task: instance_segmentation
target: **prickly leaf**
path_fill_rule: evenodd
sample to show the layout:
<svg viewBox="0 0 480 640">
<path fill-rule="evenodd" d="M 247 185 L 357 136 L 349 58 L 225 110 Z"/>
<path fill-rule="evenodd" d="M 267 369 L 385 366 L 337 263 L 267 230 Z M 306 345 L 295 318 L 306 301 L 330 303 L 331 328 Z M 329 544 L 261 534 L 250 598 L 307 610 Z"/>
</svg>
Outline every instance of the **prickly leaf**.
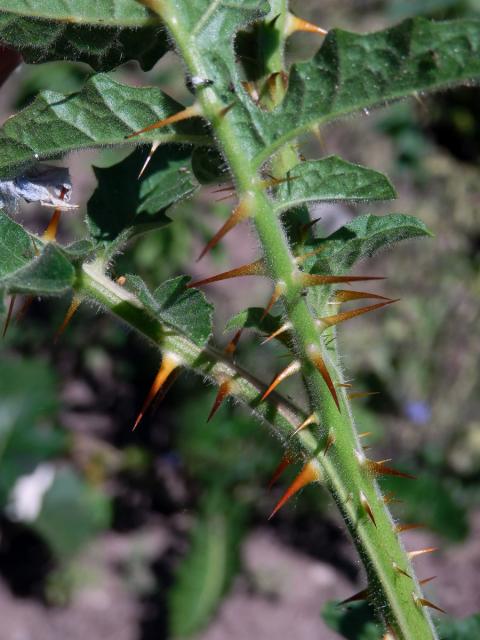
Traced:
<svg viewBox="0 0 480 640">
<path fill-rule="evenodd" d="M 143 281 L 137 276 L 127 276 L 127 285 L 145 307 L 154 317 L 170 326 L 175 330 L 183 334 L 199 346 L 203 346 L 208 340 L 212 332 L 212 322 L 213 306 L 208 303 L 203 293 L 196 289 L 187 289 L 186 285 L 190 279 L 186 276 L 180 276 L 164 282 L 154 291 L 150 292 Z"/>
<path fill-rule="evenodd" d="M 33 103 L 15 116 L 7 120 L 0 131 L 0 176 L 8 176 L 19 171 L 19 167 L 40 159 L 56 157 L 74 150 L 111 145 L 125 144 L 125 137 L 147 125 L 182 109 L 181 105 L 156 88 L 144 88 L 132 87 L 116 81 L 106 74 L 97 74 L 90 79 L 79 93 L 65 95 L 50 91 L 42 91 Z M 209 142 L 199 119 L 166 127 L 133 139 L 136 144 L 154 141 L 188 143 Z"/>
<path fill-rule="evenodd" d="M 107 3 L 85 0 L 78 2 L 67 2 L 60 0 L 3 0 L 0 7 L 0 40 L 15 47 L 21 53 L 26 62 L 35 63 L 65 59 L 87 63 L 96 70 L 109 70 L 129 60 L 138 60 L 144 69 L 150 69 L 168 48 L 164 30 L 156 16 L 134 0 L 117 0 Z"/>
</svg>

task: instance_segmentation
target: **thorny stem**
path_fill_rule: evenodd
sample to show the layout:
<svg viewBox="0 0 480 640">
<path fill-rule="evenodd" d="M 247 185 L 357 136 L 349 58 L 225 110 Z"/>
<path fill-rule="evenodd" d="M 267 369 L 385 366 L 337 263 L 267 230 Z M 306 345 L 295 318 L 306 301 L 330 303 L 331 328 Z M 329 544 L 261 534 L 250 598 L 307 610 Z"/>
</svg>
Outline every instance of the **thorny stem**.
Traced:
<svg viewBox="0 0 480 640">
<path fill-rule="evenodd" d="M 252 220 L 261 244 L 270 275 L 274 282 L 283 281 L 286 286 L 283 298 L 284 311 L 291 325 L 296 356 L 300 362 L 313 410 L 318 414 L 322 428 L 317 439 L 306 429 L 297 436 L 302 447 L 309 457 L 315 455 L 322 469 L 325 481 L 333 496 L 362 558 L 368 577 L 369 595 L 377 611 L 399 640 L 430 640 L 437 637 L 429 615 L 413 596 L 420 596 L 420 588 L 409 559 L 398 537 L 393 522 L 374 477 L 367 471 L 363 451 L 358 438 L 346 392 L 338 387 L 343 382 L 335 346 L 329 353 L 320 339 L 315 321 L 301 293 L 302 286 L 298 278 L 299 272 L 282 225 L 263 187 L 255 166 L 246 160 L 238 143 L 241 135 L 227 115 L 221 115 L 225 105 L 213 86 L 207 86 L 197 95 L 203 115 L 211 124 L 235 180 L 240 198 L 248 196 L 254 213 Z M 115 314 L 136 328 L 162 349 L 176 353 L 192 368 L 213 378 L 219 373 L 231 374 L 239 383 L 237 396 L 248 404 L 285 434 L 292 431 L 301 421 L 296 410 L 282 402 L 273 405 L 269 402 L 259 403 L 259 384 L 245 372 L 238 369 L 211 348 L 200 350 L 180 336 L 168 332 L 142 310 L 138 303 L 110 281 L 84 269 L 81 290 L 105 305 Z M 159 14 L 169 29 L 191 75 L 206 78 L 210 75 L 195 44 L 195 40 L 184 28 L 181 9 L 174 0 L 149 0 L 148 5 Z M 337 386 L 341 409 L 340 413 L 321 375 L 311 361 L 312 348 L 322 355 Z M 281 14 L 277 20 L 278 28 L 284 23 L 287 0 L 275 0 Z M 283 64 L 283 51 L 270 55 L 268 65 Z M 327 455 L 322 452 L 330 434 L 335 440 Z M 375 523 L 369 518 L 364 505 L 365 498 L 369 504 Z M 399 567 L 412 578 L 401 573 L 394 567 Z M 277 169 L 284 163 L 279 159 Z"/>
</svg>

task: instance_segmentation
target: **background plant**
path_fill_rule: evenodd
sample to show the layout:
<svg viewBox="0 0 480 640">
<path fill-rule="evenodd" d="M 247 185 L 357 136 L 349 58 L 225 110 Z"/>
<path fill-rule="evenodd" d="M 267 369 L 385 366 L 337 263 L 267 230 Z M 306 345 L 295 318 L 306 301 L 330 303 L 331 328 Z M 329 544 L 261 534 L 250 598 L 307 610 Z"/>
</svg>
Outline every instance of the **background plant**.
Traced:
<svg viewBox="0 0 480 640">
<path fill-rule="evenodd" d="M 66 253 L 51 245 L 47 246 L 38 260 L 25 233 L 5 219 L 5 237 L 10 248 L 12 236 L 18 244 L 17 262 L 9 264 L 6 258 L 5 288 L 12 292 L 62 292 L 72 285 L 84 295 L 85 289 L 98 300 L 111 306 L 115 305 L 118 313 L 151 337 L 158 338 L 158 329 L 154 324 L 148 323 L 129 306 L 131 299 L 117 306 L 118 300 L 108 295 L 127 296 L 111 283 L 101 282 L 108 290 L 92 291 L 90 281 L 78 283 L 79 265 L 85 260 L 91 261 L 95 252 L 104 262 L 109 261 L 126 240 L 149 227 L 161 227 L 167 222 L 163 209 L 180 198 L 191 195 L 196 186 L 189 172 L 197 167 L 197 177 L 218 182 L 229 177 L 213 167 L 213 176 L 204 175 L 206 153 L 196 152 L 192 155 L 184 150 L 170 149 L 169 155 L 164 147 L 154 158 L 140 187 L 131 179 L 138 171 L 144 160 L 138 153 L 108 171 L 98 172 L 99 188 L 89 205 L 89 226 L 93 243 L 71 246 Z M 117 96 L 122 106 L 125 96 L 149 96 L 145 103 L 149 111 L 148 117 L 142 115 L 145 124 L 164 113 L 151 113 L 150 101 L 154 96 L 156 108 L 160 94 L 124 89 L 116 93 L 117 85 L 106 76 L 100 75 L 89 80 L 82 94 L 65 101 L 76 122 L 82 122 L 84 118 L 95 131 L 81 142 L 77 134 L 75 142 L 65 143 L 65 137 L 69 125 L 57 116 L 54 109 L 46 109 L 42 101 L 35 103 L 6 126 L 5 167 L 31 159 L 32 151 L 14 141 L 16 136 L 35 136 L 39 130 L 32 127 L 32 115 L 38 121 L 48 124 L 51 117 L 58 126 L 51 130 L 59 140 L 47 141 L 48 150 L 39 149 L 42 156 L 90 145 L 92 136 L 100 144 L 123 141 L 124 131 L 120 133 L 117 126 L 112 129 L 97 118 L 90 118 L 93 104 L 94 116 L 102 115 L 103 104 L 99 97 L 102 92 L 112 100 L 105 113 L 105 117 L 114 113 L 112 106 Z M 352 258 L 372 249 L 371 240 L 368 235 L 372 225 L 376 225 L 373 235 L 376 241 L 391 241 L 408 233 L 423 234 L 426 229 L 410 218 L 395 217 L 378 220 L 370 218 L 359 219 L 348 228 L 333 237 L 315 265 L 305 263 L 305 269 L 328 270 L 333 256 L 337 267 L 351 267 Z M 163 308 L 161 303 L 171 296 L 172 287 L 178 288 L 180 281 L 159 288 L 160 305 L 151 299 L 139 281 L 132 279 L 129 284 L 153 313 L 194 340 L 181 354 L 183 358 L 195 355 L 195 344 L 201 344 L 209 331 L 197 321 L 203 315 L 206 320 L 210 312 L 198 294 L 183 294 L 172 310 Z M 314 179 L 321 172 L 341 170 L 344 176 L 342 199 L 386 198 L 392 195 L 391 187 L 381 176 L 337 160 L 309 168 L 308 163 L 300 165 L 302 172 L 308 170 Z M 304 200 L 332 199 L 332 192 L 305 192 L 296 180 L 278 185 L 276 196 L 281 201 L 283 192 L 288 195 L 284 206 Z M 208 133 L 203 128 L 195 129 L 192 124 L 178 125 L 178 132 L 172 133 L 152 132 L 152 139 L 175 140 L 194 140 L 203 144 L 208 143 Z M 270 127 L 271 115 L 264 114 L 245 97 L 244 108 L 260 119 L 265 137 L 275 140 L 277 133 Z M 191 322 L 186 315 L 183 300 L 186 295 L 193 295 L 187 304 L 197 301 L 202 310 Z M 231 322 L 230 327 L 237 327 L 246 321 L 254 326 L 260 316 L 258 312 L 250 311 Z M 303 223 L 305 212 L 300 210 L 295 216 L 288 214 L 292 241 L 296 242 L 294 222 Z M 172 339 L 165 344 L 176 352 L 186 347 L 184 342 Z M 287 158 L 279 158 L 280 167 L 295 161 L 293 150 L 286 150 Z M 370 245 L 356 239 L 344 242 L 352 233 L 358 235 L 366 232 Z M 312 308 L 323 306 L 326 298 L 309 295 Z M 301 250 L 310 252 L 318 247 L 311 238 Z M 62 107 L 64 100 L 59 94 L 46 96 Z M 117 201 L 113 197 L 112 184 L 122 186 Z M 34 53 L 41 61 L 46 52 L 39 47 Z M 105 52 L 101 52 L 102 65 L 111 65 Z M 234 106 L 224 117 L 226 123 L 235 113 Z M 275 99 L 275 85 L 272 98 L 267 95 L 266 108 L 272 108 L 268 100 Z M 347 182 L 353 178 L 361 181 L 352 188 Z M 214 370 L 223 376 L 232 372 L 228 369 Z M 180 107 L 164 101 L 170 107 L 172 112 Z M 252 393 L 248 386 L 241 389 L 242 393 Z M 144 123 L 136 123 L 129 128 L 134 130 Z M 368 185 L 362 193 L 362 178 Z M 272 329 L 277 327 L 274 316 L 269 322 L 273 322 Z M 90 59 L 90 63 L 96 65 L 101 63 Z M 39 23 L 27 22 L 30 27 Z M 131 216 L 135 206 L 137 215 Z M 283 430 L 290 427 L 281 423 Z M 338 185 L 334 195 L 339 196 Z M 281 82 L 276 89 L 282 91 Z M 214 361 L 220 356 L 214 354 Z"/>
</svg>

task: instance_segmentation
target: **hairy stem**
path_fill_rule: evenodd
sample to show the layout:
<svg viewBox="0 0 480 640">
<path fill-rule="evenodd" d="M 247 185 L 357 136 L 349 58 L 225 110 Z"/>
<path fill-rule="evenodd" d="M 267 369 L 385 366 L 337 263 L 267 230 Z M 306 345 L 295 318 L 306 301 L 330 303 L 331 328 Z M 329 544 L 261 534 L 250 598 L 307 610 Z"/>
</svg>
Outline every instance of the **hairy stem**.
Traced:
<svg viewBox="0 0 480 640">
<path fill-rule="evenodd" d="M 214 86 L 207 86 L 197 95 L 203 115 L 211 124 L 237 185 L 239 198 L 247 198 L 251 202 L 252 220 L 262 247 L 269 273 L 274 283 L 284 282 L 284 312 L 292 327 L 294 348 L 308 391 L 313 411 L 318 415 L 321 428 L 319 440 L 306 441 L 302 431 L 301 443 L 310 454 L 314 453 L 320 464 L 327 484 L 341 512 L 365 566 L 368 577 L 369 595 L 377 611 L 399 640 L 429 640 L 436 637 L 431 620 L 414 595 L 420 597 L 420 589 L 412 566 L 395 530 L 391 515 L 386 507 L 374 476 L 370 473 L 358 438 L 346 392 L 337 386 L 343 382 L 337 363 L 336 348 L 329 352 L 324 346 L 313 316 L 303 296 L 299 270 L 293 256 L 283 227 L 262 185 L 262 179 L 254 165 L 246 160 L 239 142 L 242 136 L 229 116 L 224 114 L 225 104 Z M 195 40 L 184 27 L 181 10 L 175 2 L 166 0 L 150 0 L 149 5 L 160 14 L 169 29 L 179 51 L 192 75 L 207 78 L 213 75 L 195 45 Z M 332 373 L 333 381 L 337 387 L 341 410 L 340 413 L 322 376 L 312 361 L 312 351 L 321 355 Z M 269 64 L 281 64 L 283 53 L 279 56 L 269 55 Z M 286 2 L 278 2 L 282 14 L 277 21 L 281 26 L 286 9 Z M 326 456 L 323 451 L 330 436 L 335 440 Z"/>
</svg>

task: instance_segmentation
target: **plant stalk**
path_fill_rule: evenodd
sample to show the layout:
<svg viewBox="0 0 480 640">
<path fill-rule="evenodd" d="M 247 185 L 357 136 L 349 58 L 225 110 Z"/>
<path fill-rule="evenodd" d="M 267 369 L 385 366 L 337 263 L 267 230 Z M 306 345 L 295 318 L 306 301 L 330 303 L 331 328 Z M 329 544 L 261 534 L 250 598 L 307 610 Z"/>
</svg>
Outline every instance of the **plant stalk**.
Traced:
<svg viewBox="0 0 480 640">
<path fill-rule="evenodd" d="M 420 588 L 412 566 L 395 530 L 392 518 L 384 502 L 376 480 L 367 470 L 365 457 L 356 430 L 349 401 L 345 389 L 338 387 L 344 381 L 337 365 L 338 357 L 335 347 L 331 353 L 324 346 L 313 317 L 303 296 L 298 269 L 282 225 L 262 185 L 262 177 L 244 155 L 239 141 L 242 135 L 224 112 L 225 104 L 214 86 L 206 86 L 197 97 L 204 117 L 210 122 L 237 185 L 239 199 L 249 198 L 253 213 L 252 221 L 262 247 L 269 273 L 274 283 L 285 282 L 285 294 L 282 299 L 285 314 L 291 324 L 296 357 L 300 362 L 313 409 L 320 418 L 321 430 L 319 442 L 312 443 L 316 448 L 312 449 L 301 434 L 301 442 L 310 454 L 314 453 L 320 463 L 326 483 L 334 498 L 363 561 L 367 573 L 370 598 L 378 614 L 399 640 L 431 640 L 437 637 L 430 617 L 424 608 L 418 605 L 413 594 L 420 597 Z M 181 8 L 172 0 L 150 0 L 149 6 L 159 14 L 166 24 L 187 67 L 192 76 L 210 78 L 213 70 L 205 65 L 200 51 L 196 50 L 195 40 L 184 28 Z M 320 373 L 312 362 L 311 353 L 312 347 L 321 354 L 331 373 L 338 390 L 340 413 Z M 329 436 L 333 436 L 334 444 L 325 456 L 323 450 Z M 367 514 L 364 500 L 368 501 L 373 519 Z M 282 13 L 286 12 L 286 2 L 282 2 Z"/>
</svg>

